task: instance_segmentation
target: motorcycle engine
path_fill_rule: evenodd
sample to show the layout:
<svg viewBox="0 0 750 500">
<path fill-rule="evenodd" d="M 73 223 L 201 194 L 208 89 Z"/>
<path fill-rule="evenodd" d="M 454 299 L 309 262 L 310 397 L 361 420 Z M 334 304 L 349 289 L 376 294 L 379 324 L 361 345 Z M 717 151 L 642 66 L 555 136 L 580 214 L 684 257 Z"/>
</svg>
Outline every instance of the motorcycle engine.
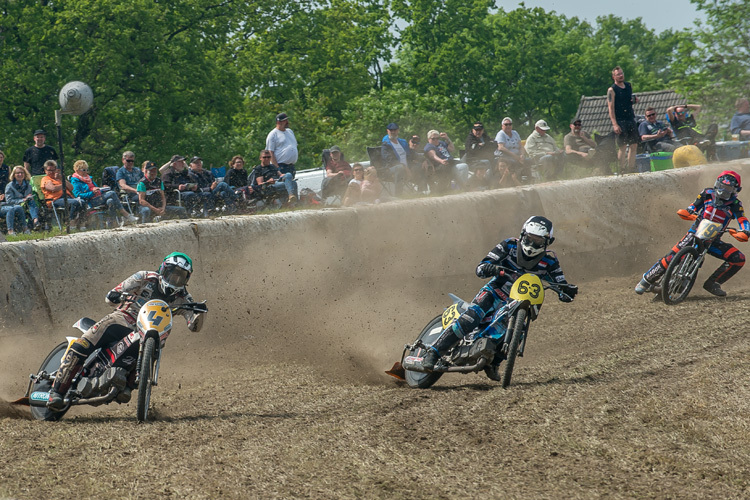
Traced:
<svg viewBox="0 0 750 500">
<path fill-rule="evenodd" d="M 81 379 L 78 383 L 76 390 L 80 393 L 82 398 L 87 398 L 101 396 L 106 394 L 113 385 L 120 391 L 126 387 L 128 373 L 124 368 L 118 367 L 111 367 L 98 377 L 89 377 Z"/>
<path fill-rule="evenodd" d="M 455 349 L 452 358 L 454 364 L 458 366 L 472 365 L 477 363 L 479 359 L 483 356 L 491 360 L 493 359 L 498 346 L 498 341 L 488 337 L 484 337 L 474 341 L 468 345 L 463 345 Z"/>
</svg>

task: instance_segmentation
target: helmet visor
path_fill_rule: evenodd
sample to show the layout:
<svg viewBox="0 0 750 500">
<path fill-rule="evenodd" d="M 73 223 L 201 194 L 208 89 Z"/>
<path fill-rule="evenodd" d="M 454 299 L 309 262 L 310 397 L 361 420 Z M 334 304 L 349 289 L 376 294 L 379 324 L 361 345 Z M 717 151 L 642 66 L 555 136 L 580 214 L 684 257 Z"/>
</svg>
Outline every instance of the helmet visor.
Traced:
<svg viewBox="0 0 750 500">
<path fill-rule="evenodd" d="M 737 191 L 737 181 L 734 177 L 729 175 L 725 175 L 717 179 L 714 188 L 718 198 L 725 200 L 729 200 Z"/>
<path fill-rule="evenodd" d="M 539 250 L 540 249 L 544 249 L 546 246 L 547 238 L 542 236 L 527 233 L 523 235 L 523 240 L 522 242 L 524 246 Z"/>
<path fill-rule="evenodd" d="M 175 288 L 180 288 L 185 287 L 187 283 L 190 275 L 188 271 L 179 267 L 175 266 L 166 266 L 162 277 L 165 283 Z"/>
</svg>

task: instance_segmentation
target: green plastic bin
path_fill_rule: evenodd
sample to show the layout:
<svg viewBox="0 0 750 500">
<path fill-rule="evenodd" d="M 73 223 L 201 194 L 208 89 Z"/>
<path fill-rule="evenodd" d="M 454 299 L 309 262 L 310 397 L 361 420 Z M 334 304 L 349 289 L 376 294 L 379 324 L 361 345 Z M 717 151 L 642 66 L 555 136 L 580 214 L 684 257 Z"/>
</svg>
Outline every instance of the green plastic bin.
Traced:
<svg viewBox="0 0 750 500">
<path fill-rule="evenodd" d="M 670 169 L 674 168 L 673 167 L 673 153 L 669 152 L 655 152 L 650 155 L 651 167 L 652 172 Z"/>
</svg>

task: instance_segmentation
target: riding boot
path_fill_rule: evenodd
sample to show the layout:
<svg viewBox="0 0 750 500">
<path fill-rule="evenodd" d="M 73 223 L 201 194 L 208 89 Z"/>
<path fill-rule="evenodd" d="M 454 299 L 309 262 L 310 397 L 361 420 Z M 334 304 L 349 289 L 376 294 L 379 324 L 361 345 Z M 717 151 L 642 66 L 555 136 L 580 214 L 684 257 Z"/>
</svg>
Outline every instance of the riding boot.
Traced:
<svg viewBox="0 0 750 500">
<path fill-rule="evenodd" d="M 724 297 L 727 295 L 725 291 L 721 289 L 720 285 L 726 282 L 742 268 L 744 261 L 738 265 L 737 264 L 733 265 L 728 262 L 723 263 L 706 281 L 703 286 L 704 289 L 715 296 Z"/>
<path fill-rule="evenodd" d="M 87 358 L 87 354 L 79 353 L 75 347 L 82 347 L 82 351 L 87 351 L 86 347 L 91 345 L 89 342 L 83 339 L 79 339 L 70 347 L 62 360 L 49 394 L 47 405 L 49 409 L 58 411 L 65 408 L 64 398 L 68 391 L 73 380 L 80 370 L 85 359 Z"/>
<path fill-rule="evenodd" d="M 431 371 L 440 357 L 458 342 L 463 336 L 460 332 L 459 327 L 455 321 L 452 325 L 445 329 L 434 343 L 427 348 L 426 353 L 423 358 L 422 365 L 426 370 Z"/>
</svg>

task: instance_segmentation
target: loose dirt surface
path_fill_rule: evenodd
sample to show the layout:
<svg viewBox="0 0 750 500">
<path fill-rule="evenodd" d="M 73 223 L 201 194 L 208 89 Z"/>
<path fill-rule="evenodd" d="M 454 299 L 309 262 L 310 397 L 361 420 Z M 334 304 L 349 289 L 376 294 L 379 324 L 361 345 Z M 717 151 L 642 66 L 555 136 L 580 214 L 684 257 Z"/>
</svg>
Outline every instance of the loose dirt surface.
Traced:
<svg viewBox="0 0 750 500">
<path fill-rule="evenodd" d="M 421 289 L 385 293 L 377 284 L 352 284 L 337 297 L 326 297 L 324 310 L 269 311 L 264 322 L 220 322 L 215 308 L 204 332 L 190 335 L 181 325 L 168 341 L 159 384 L 152 394 L 155 422 L 136 425 L 134 403 L 73 410 L 58 424 L 29 421 L 27 412 L 3 403 L 0 409 L 0 498 L 476 498 L 748 498 L 750 494 L 750 376 L 747 319 L 750 286 L 743 283 L 746 270 L 727 286 L 728 299 L 712 298 L 698 286 L 687 302 L 671 308 L 631 292 L 639 275 L 587 281 L 585 276 L 569 277 L 582 287 L 576 302 L 567 305 L 548 297 L 539 320 L 532 325 L 526 355 L 517 362 L 513 385 L 506 391 L 483 375 L 445 374 L 432 390 L 411 390 L 382 373 L 400 358 L 401 350 L 446 303 L 444 292 L 454 291 L 469 299 L 482 282 L 471 277 L 421 282 Z M 43 356 L 60 338 L 3 337 L 0 393 L 7 401 L 24 393 L 24 376 L 36 369 Z"/>
</svg>

